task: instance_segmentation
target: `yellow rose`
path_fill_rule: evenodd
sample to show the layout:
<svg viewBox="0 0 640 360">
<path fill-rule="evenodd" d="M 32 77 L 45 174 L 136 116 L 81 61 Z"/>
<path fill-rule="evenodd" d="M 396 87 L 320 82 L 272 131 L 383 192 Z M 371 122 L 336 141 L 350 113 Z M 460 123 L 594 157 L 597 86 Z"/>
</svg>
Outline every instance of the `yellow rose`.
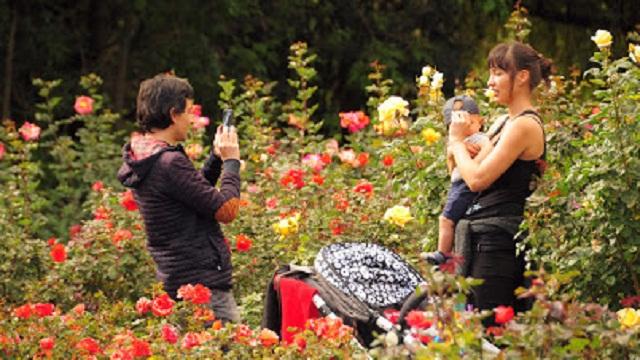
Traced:
<svg viewBox="0 0 640 360">
<path fill-rule="evenodd" d="M 402 227 L 408 222 L 413 219 L 410 213 L 410 208 L 403 206 L 397 205 L 388 209 L 385 213 L 383 219 L 388 222 Z"/>
<path fill-rule="evenodd" d="M 606 30 L 597 30 L 594 36 L 591 37 L 591 40 L 594 41 L 597 46 L 601 49 L 609 47 L 612 43 L 613 38 L 610 32 Z"/>
<path fill-rule="evenodd" d="M 299 228 L 299 224 L 300 214 L 296 214 L 296 215 L 285 218 L 280 220 L 272 225 L 275 232 L 283 238 L 289 235 L 296 234 Z"/>
<path fill-rule="evenodd" d="M 486 89 L 484 92 L 484 94 L 488 99 L 491 102 L 495 101 L 495 91 L 491 89 Z"/>
<path fill-rule="evenodd" d="M 629 46 L 629 56 L 633 62 L 638 63 L 640 63 L 640 47 L 630 43 Z"/>
<path fill-rule="evenodd" d="M 425 142 L 429 145 L 431 145 L 439 140 L 440 140 L 441 136 L 440 133 L 436 132 L 434 129 L 430 128 L 425 128 L 422 132 L 421 134 Z"/>
<path fill-rule="evenodd" d="M 407 101 L 398 96 L 391 96 L 381 104 L 378 107 L 379 120 L 382 122 L 386 122 L 393 121 L 396 117 L 401 116 L 408 116 L 409 112 L 408 105 L 409 105 Z"/>
<path fill-rule="evenodd" d="M 637 325 L 640 321 L 640 315 L 638 311 L 632 308 L 623 308 L 617 312 L 618 320 L 623 327 L 632 327 Z"/>
</svg>

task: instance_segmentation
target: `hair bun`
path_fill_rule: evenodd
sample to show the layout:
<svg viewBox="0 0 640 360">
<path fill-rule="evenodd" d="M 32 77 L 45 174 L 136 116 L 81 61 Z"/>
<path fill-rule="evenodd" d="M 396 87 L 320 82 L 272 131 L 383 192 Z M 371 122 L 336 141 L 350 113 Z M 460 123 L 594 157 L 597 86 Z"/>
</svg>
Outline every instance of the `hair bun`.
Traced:
<svg viewBox="0 0 640 360">
<path fill-rule="evenodd" d="M 538 54 L 541 73 L 541 76 L 543 80 L 547 80 L 549 77 L 553 72 L 553 61 L 545 57 L 541 54 Z"/>
</svg>

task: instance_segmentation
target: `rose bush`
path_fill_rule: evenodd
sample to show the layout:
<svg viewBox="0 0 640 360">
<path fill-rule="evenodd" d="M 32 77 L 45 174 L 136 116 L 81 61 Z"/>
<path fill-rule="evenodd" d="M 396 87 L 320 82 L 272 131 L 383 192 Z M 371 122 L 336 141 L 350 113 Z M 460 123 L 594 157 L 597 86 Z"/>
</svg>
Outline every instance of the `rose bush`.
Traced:
<svg viewBox="0 0 640 360">
<path fill-rule="evenodd" d="M 545 120 L 548 168 L 529 204 L 523 229 L 529 236 L 519 244 L 535 270 L 532 288 L 520 290 L 522 296 L 536 299 L 532 311 L 517 315 L 508 307 L 480 314 L 464 307 L 464 294 L 474 282 L 454 277 L 455 258 L 435 272 L 417 259 L 420 252 L 436 249 L 438 219 L 449 183 L 445 162 L 445 127 L 442 120 L 442 73 L 427 65 L 416 74 L 415 97 L 398 97 L 381 64 L 372 62 L 367 105 L 335 114 L 345 131 L 327 139 L 318 134 L 323 122 L 314 118 L 313 59 L 305 43 L 294 44 L 289 58 L 295 99 L 280 102 L 273 94 L 274 84 L 247 75 L 237 88 L 235 80 L 220 78 L 220 106 L 234 108 L 241 134 L 243 165 L 240 217 L 223 228 L 233 254 L 235 291 L 246 325 L 222 326 L 204 306 L 212 294 L 196 284 L 184 289 L 177 304 L 154 288 L 154 266 L 145 248 L 144 228 L 133 197 L 114 180 L 125 132 L 115 125 L 120 118 L 107 109 L 99 90 L 101 80 L 93 74 L 81 79 L 82 94 L 71 118 L 56 117 L 60 98 L 54 94 L 60 82 L 35 80 L 41 98 L 33 121 L 5 121 L 0 133 L 0 231 L 5 235 L 0 245 L 0 291 L 3 301 L 0 316 L 0 349 L 5 357 L 146 357 L 157 353 L 169 358 L 200 357 L 348 358 L 357 350 L 350 345 L 351 331 L 328 321 L 314 322 L 289 345 L 282 345 L 272 332 L 259 328 L 264 287 L 280 264 L 311 265 L 320 247 L 336 242 L 375 242 L 391 248 L 420 270 L 437 300 L 409 315 L 410 334 L 418 341 L 405 347 L 395 333 L 380 337 L 374 356 L 398 357 L 415 350 L 419 356 L 480 357 L 483 336 L 500 345 L 506 357 L 586 358 L 639 355 L 637 299 L 640 294 L 638 235 L 640 231 L 640 130 L 638 45 L 630 44 L 628 57 L 613 59 L 609 49 L 612 35 L 600 32 L 594 35 L 594 68 L 552 78 L 549 87 L 540 91 L 540 112 Z M 210 122 L 205 109 L 200 108 L 185 145 L 195 164 L 202 164 L 211 147 L 206 135 Z M 487 119 L 499 112 L 480 80 L 469 76 L 462 91 L 476 98 Z M 492 315 L 498 326 L 484 329 L 479 321 Z M 214 321 L 210 330 L 202 325 Z M 73 137 L 67 133 L 78 127 Z"/>
</svg>

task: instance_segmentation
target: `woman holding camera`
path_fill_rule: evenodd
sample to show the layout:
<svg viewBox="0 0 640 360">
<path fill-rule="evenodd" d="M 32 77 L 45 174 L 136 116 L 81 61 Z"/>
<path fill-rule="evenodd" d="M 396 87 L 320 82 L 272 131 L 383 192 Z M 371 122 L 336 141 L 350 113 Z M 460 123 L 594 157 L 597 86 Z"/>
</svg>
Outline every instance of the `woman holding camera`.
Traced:
<svg viewBox="0 0 640 360">
<path fill-rule="evenodd" d="M 450 139 L 449 146 L 462 177 L 473 192 L 480 192 L 463 219 L 457 225 L 455 242 L 456 252 L 465 255 L 461 274 L 485 280 L 482 284 L 474 288 L 468 302 L 480 310 L 490 310 L 500 305 L 515 306 L 514 290 L 523 283 L 524 257 L 516 255 L 516 236 L 523 218 L 525 202 L 536 187 L 535 180 L 544 172 L 545 140 L 542 121 L 534 109 L 532 98 L 535 89 L 542 80 L 548 81 L 552 63 L 528 45 L 517 42 L 499 44 L 491 50 L 488 59 L 490 74 L 487 87 L 495 92 L 496 102 L 508 108 L 508 117 L 494 125 L 490 132 L 494 148 L 486 158 L 476 163 L 463 141 L 466 127 L 471 123 L 465 114 L 458 114 L 450 126 Z"/>
</svg>

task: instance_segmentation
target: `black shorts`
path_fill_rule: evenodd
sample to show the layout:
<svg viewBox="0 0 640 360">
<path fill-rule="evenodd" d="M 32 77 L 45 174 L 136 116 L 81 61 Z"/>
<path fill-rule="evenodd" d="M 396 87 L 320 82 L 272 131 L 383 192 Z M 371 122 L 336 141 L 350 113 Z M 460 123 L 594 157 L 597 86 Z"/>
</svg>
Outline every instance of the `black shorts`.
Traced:
<svg viewBox="0 0 640 360">
<path fill-rule="evenodd" d="M 473 201 L 476 197 L 477 193 L 471 191 L 465 182 L 461 179 L 452 183 L 448 193 L 447 200 L 442 215 L 446 218 L 452 220 L 455 224 L 462 218 Z"/>
</svg>

